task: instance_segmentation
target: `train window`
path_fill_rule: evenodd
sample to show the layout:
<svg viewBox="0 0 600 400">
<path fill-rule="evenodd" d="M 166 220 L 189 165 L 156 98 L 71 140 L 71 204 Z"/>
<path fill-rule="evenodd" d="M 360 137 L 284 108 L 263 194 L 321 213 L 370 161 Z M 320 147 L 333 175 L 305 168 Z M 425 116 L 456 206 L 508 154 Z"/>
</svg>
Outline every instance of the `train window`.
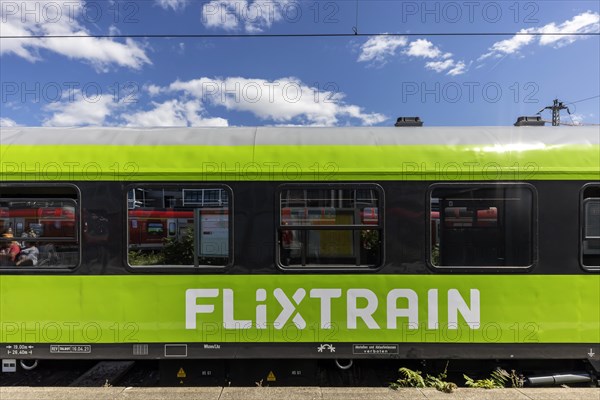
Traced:
<svg viewBox="0 0 600 400">
<path fill-rule="evenodd" d="M 528 185 L 466 185 L 436 185 L 430 193 L 430 262 L 435 267 L 527 267 L 533 265 L 534 255 L 534 192 Z"/>
<path fill-rule="evenodd" d="M 0 231 L 2 235 L 0 239 L 0 268 L 27 268 L 40 269 L 71 268 L 78 265 L 80 252 L 78 231 L 79 225 L 78 191 L 73 187 L 53 186 L 49 187 L 30 185 L 32 186 L 10 186 L 2 187 L 0 193 Z"/>
<path fill-rule="evenodd" d="M 581 252 L 581 259 L 583 268 L 597 270 L 600 266 L 600 185 L 587 185 L 582 192 L 582 200 L 581 235 L 582 239 Z"/>
<path fill-rule="evenodd" d="M 133 267 L 163 267 L 178 266 L 189 267 L 224 266 L 229 264 L 231 258 L 230 199 L 230 191 L 223 187 L 187 187 L 166 185 L 164 186 L 144 186 L 129 188 L 127 196 L 128 220 L 127 224 L 128 240 L 128 263 Z"/>
<path fill-rule="evenodd" d="M 366 268 L 379 266 L 382 262 L 383 248 L 383 216 L 381 212 L 383 199 L 381 187 L 373 185 L 351 185 L 284 185 L 279 193 L 280 215 L 277 232 L 279 265 L 287 269 L 311 267 L 324 268 Z"/>
</svg>

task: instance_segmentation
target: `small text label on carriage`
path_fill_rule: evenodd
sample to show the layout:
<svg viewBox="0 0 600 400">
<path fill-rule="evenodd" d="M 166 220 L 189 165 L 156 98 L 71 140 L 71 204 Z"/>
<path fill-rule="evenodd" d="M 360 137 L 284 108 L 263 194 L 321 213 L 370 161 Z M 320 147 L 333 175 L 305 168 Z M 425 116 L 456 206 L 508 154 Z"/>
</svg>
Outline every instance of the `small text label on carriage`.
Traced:
<svg viewBox="0 0 600 400">
<path fill-rule="evenodd" d="M 276 288 L 269 294 L 266 289 L 260 288 L 256 290 L 254 319 L 235 319 L 240 309 L 236 304 L 234 289 L 205 288 L 205 289 L 186 289 L 186 329 L 192 330 L 197 328 L 198 314 L 213 314 L 216 306 L 222 307 L 223 323 L 224 329 L 266 329 L 270 324 L 276 329 L 283 329 L 290 321 L 300 330 L 307 328 L 307 322 L 297 309 L 302 302 L 310 302 L 312 307 L 320 309 L 320 319 L 319 324 L 322 329 L 333 329 L 332 321 L 346 321 L 346 329 L 357 329 L 359 319 L 371 330 L 388 329 L 396 329 L 404 324 L 410 330 L 419 329 L 419 314 L 426 311 L 427 319 L 427 329 L 433 330 L 441 328 L 439 320 L 439 289 L 428 289 L 424 308 L 417 293 L 413 289 L 399 288 L 388 291 L 383 302 L 372 290 L 364 288 L 356 288 L 344 290 L 337 288 L 326 288 L 310 289 L 298 288 L 293 293 L 289 293 L 280 288 Z M 446 291 L 447 303 L 447 329 L 458 329 L 458 315 L 460 314 L 470 329 L 480 329 L 480 293 L 478 289 L 470 289 L 468 303 L 458 289 L 450 289 Z M 345 315 L 332 315 L 332 305 L 336 301 L 345 303 Z M 267 307 L 276 307 L 279 313 L 274 320 L 268 321 Z M 385 307 L 385 321 L 377 320 L 374 315 L 381 307 Z M 241 304 L 247 305 L 249 298 L 236 300 Z M 398 305 L 398 300 L 402 300 L 403 307 Z M 201 299 L 202 304 L 198 304 L 197 299 Z"/>
</svg>

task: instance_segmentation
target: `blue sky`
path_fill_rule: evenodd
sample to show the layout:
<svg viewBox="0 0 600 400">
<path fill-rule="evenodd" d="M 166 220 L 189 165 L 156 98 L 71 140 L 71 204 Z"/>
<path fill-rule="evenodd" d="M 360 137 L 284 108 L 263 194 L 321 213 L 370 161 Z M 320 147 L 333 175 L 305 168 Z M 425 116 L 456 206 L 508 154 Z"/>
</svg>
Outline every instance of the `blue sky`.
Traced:
<svg viewBox="0 0 600 400">
<path fill-rule="evenodd" d="M 357 23 L 356 1 L 233 0 L 211 1 L 185 0 L 39 0 L 0 0 L 1 124 L 39 126 L 254 126 L 269 125 L 390 126 L 398 116 L 420 116 L 427 125 L 511 125 L 519 115 L 532 115 L 556 98 L 569 103 L 572 117 L 564 113 L 561 121 L 578 124 L 598 124 L 600 119 L 600 7 L 598 1 L 358 1 L 358 33 L 392 33 L 400 36 L 261 38 L 94 38 L 89 35 L 202 34 L 276 34 L 353 33 Z M 527 36 L 430 36 L 426 33 L 461 33 L 523 33 Z M 82 35 L 86 38 L 10 39 L 5 36 L 32 35 Z M 565 33 L 596 33 L 592 35 L 570 36 Z M 536 33 L 558 33 L 550 36 L 532 36 Z"/>
</svg>

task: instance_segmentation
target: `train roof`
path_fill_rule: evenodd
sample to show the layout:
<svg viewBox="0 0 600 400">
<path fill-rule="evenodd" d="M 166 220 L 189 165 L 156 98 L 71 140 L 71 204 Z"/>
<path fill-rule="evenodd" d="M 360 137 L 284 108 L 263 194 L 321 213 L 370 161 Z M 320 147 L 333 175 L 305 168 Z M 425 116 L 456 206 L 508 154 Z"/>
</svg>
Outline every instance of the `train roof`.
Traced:
<svg viewBox="0 0 600 400">
<path fill-rule="evenodd" d="M 31 180 L 43 181 L 110 180 L 188 181 L 269 180 L 291 181 L 396 180 L 462 181 L 467 180 L 591 180 L 600 181 L 600 127 L 471 127 L 244 127 L 222 128 L 137 128 L 93 127 L 81 128 L 13 127 L 0 129 L 0 180 L 10 181 Z"/>
<path fill-rule="evenodd" d="M 58 127 L 13 127 L 0 129 L 0 144 L 5 145 L 124 145 L 184 145 L 229 146 L 292 145 L 485 145 L 530 144 L 561 145 L 598 145 L 600 141 L 600 126 L 562 127 L 516 127 L 492 126 L 488 127 L 468 126 L 464 127 L 272 127 L 238 127 L 216 128 L 196 127 L 146 128 L 90 127 L 62 128 Z"/>
</svg>

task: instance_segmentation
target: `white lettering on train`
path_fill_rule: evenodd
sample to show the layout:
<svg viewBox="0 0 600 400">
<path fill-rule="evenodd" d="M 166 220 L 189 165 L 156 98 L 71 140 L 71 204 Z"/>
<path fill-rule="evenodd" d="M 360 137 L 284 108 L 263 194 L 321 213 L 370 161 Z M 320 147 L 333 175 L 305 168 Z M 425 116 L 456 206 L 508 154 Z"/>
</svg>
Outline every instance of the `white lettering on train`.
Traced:
<svg viewBox="0 0 600 400">
<path fill-rule="evenodd" d="M 386 320 L 378 322 L 375 316 L 380 306 L 378 297 L 372 290 L 364 288 L 354 288 L 344 291 L 338 288 L 311 289 L 306 300 L 307 291 L 303 288 L 298 288 L 290 295 L 280 288 L 273 289 L 271 298 L 276 303 L 269 303 L 268 290 L 261 288 L 256 290 L 255 320 L 245 319 L 236 319 L 234 313 L 239 313 L 241 308 L 236 308 L 235 304 L 246 304 L 250 299 L 246 297 L 235 300 L 233 289 L 206 288 L 208 289 L 186 289 L 185 299 L 186 330 L 197 329 L 198 314 L 213 314 L 220 301 L 211 301 L 210 299 L 220 299 L 222 310 L 222 321 L 224 329 L 267 329 L 269 322 L 277 329 L 284 329 L 290 320 L 300 330 L 307 328 L 307 322 L 297 309 L 303 301 L 309 302 L 313 299 L 319 302 L 313 306 L 320 309 L 320 328 L 325 329 L 333 329 L 332 320 L 345 321 L 347 330 L 358 329 L 360 319 L 369 330 L 380 330 L 382 325 L 387 329 L 397 329 L 399 322 L 410 330 L 419 329 L 419 313 L 423 311 L 419 306 L 419 296 L 414 290 L 405 288 L 392 289 L 386 295 Z M 468 303 L 458 289 L 448 289 L 447 294 L 447 329 L 459 329 L 459 313 L 471 330 L 480 328 L 480 293 L 478 289 L 470 289 Z M 427 293 L 427 330 L 439 329 L 439 300 L 438 289 L 430 289 Z M 345 294 L 346 316 L 332 315 L 332 302 L 342 301 Z M 272 321 L 268 320 L 267 307 L 278 307 L 279 315 Z"/>
</svg>

